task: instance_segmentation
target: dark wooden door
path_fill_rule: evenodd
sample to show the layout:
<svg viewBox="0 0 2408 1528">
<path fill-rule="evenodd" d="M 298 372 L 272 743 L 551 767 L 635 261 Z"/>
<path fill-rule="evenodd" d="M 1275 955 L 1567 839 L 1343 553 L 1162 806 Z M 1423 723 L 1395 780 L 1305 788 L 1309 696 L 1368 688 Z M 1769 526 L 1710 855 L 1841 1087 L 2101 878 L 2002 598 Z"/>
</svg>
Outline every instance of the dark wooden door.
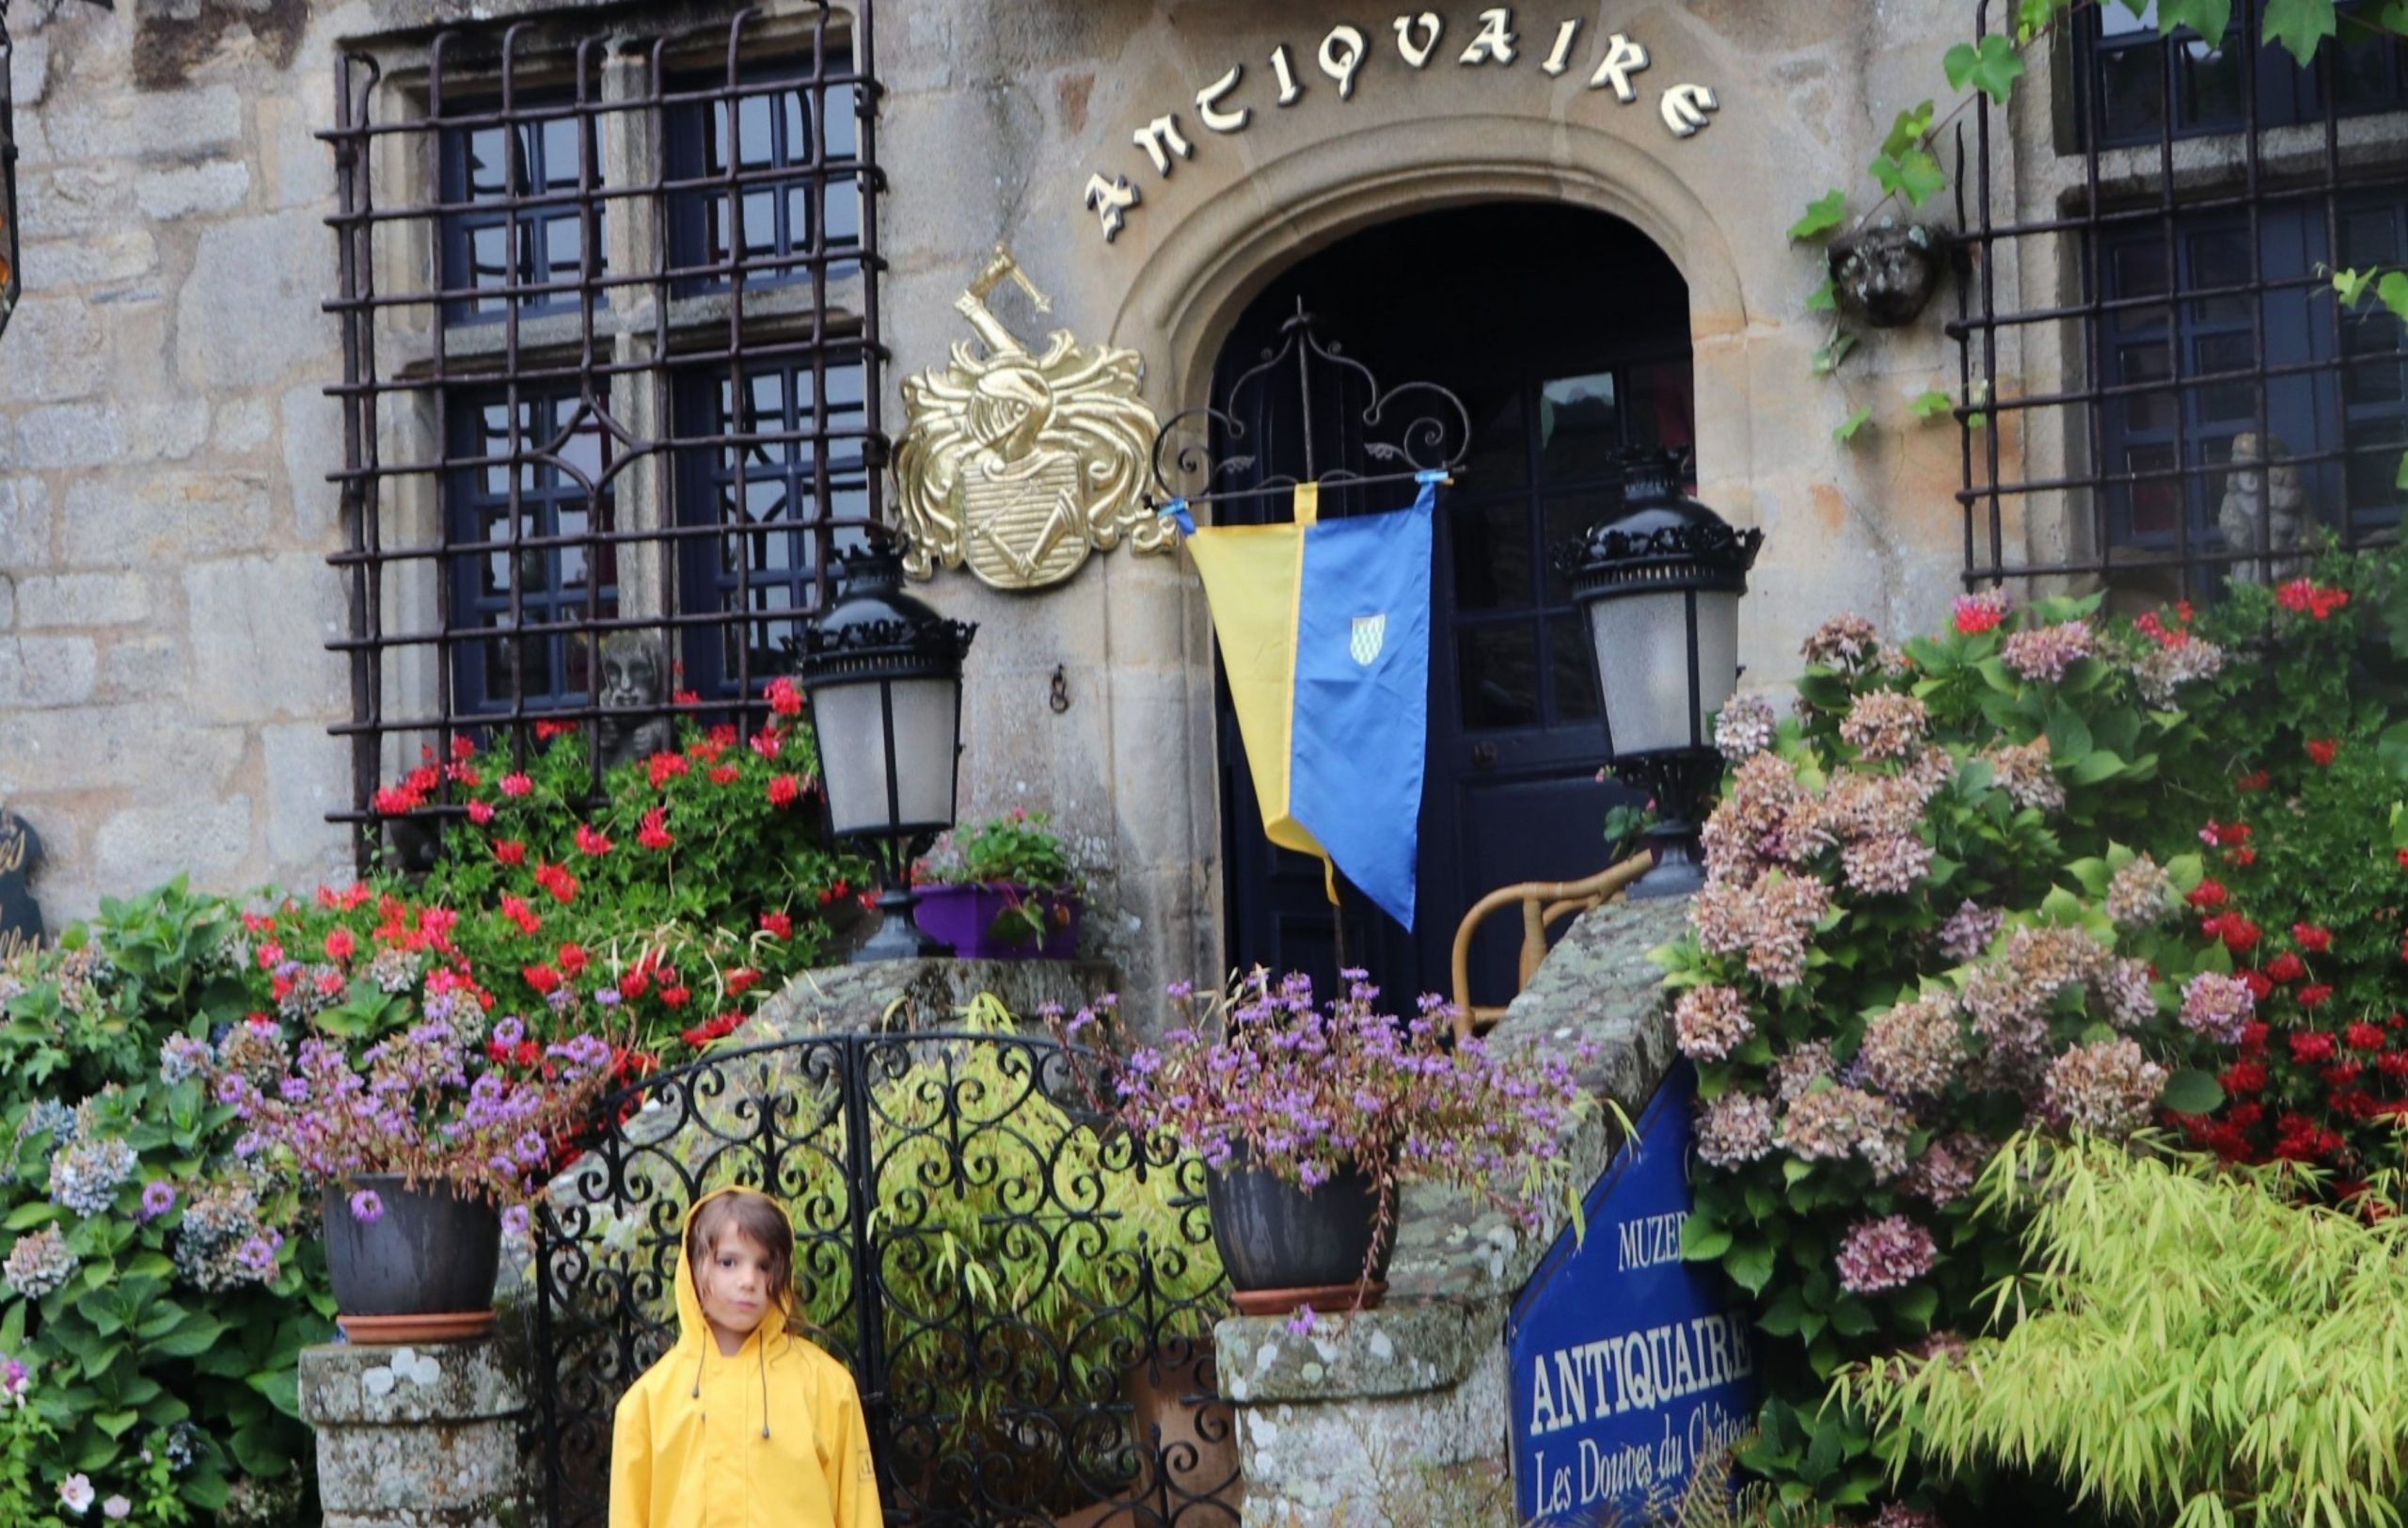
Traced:
<svg viewBox="0 0 2408 1528">
<path fill-rule="evenodd" d="M 1417 928 L 1408 933 L 1349 887 L 1342 894 L 1346 953 L 1400 1006 L 1419 991 L 1447 992 L 1450 944 L 1463 913 L 1485 892 L 1517 881 L 1578 878 L 1603 867 L 1602 815 L 1623 791 L 1595 778 L 1605 748 L 1586 640 L 1550 553 L 1620 502 L 1615 454 L 1632 444 L 1688 445 L 1692 435 L 1686 288 L 1670 261 L 1626 224 L 1575 209 L 1516 203 L 1462 209 L 1384 226 L 1340 243 L 1293 268 L 1256 299 L 1224 348 L 1215 377 L 1216 401 L 1248 424 L 1244 442 L 1216 442 L 1217 455 L 1251 454 L 1255 479 L 1304 471 L 1303 417 L 1294 383 L 1231 395 L 1232 383 L 1277 344 L 1279 325 L 1304 304 L 1321 335 L 1370 367 L 1385 389 L 1410 380 L 1438 383 L 1462 397 L 1472 419 L 1471 453 L 1455 485 L 1440 489 L 1435 538 L 1429 742 L 1420 816 Z M 1317 861 L 1269 845 L 1224 683 L 1218 728 L 1230 963 L 1308 971 L 1324 992 L 1336 979 L 1337 924 Z M 1365 391 L 1343 368 L 1318 369 L 1312 414 L 1315 465 L 1377 470 L 1363 454 Z M 1519 920 L 1500 914 L 1474 947 L 1474 999 L 1498 1002 L 1511 993 Z M 1400 508 L 1411 501 L 1411 485 L 1323 494 L 1323 517 Z M 1231 502 L 1214 517 L 1222 524 L 1288 520 L 1288 496 Z"/>
</svg>

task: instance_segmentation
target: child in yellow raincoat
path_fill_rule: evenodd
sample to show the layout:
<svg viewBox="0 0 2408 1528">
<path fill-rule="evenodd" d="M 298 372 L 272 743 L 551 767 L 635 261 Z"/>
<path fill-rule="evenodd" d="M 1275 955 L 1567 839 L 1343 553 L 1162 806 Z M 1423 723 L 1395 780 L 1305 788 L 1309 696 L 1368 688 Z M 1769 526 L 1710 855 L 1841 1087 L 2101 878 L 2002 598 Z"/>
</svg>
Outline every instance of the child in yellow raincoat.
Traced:
<svg viewBox="0 0 2408 1528">
<path fill-rule="evenodd" d="M 724 1189 L 705 1197 L 689 1212 L 674 1281 L 680 1339 L 623 1397 L 616 1409 L 610 1476 L 610 1528 L 879 1528 L 883 1521 L 862 1409 L 848 1369 L 800 1335 L 804 1329 L 793 1279 L 794 1235 L 791 1221 L 777 1202 L 749 1189 Z"/>
</svg>

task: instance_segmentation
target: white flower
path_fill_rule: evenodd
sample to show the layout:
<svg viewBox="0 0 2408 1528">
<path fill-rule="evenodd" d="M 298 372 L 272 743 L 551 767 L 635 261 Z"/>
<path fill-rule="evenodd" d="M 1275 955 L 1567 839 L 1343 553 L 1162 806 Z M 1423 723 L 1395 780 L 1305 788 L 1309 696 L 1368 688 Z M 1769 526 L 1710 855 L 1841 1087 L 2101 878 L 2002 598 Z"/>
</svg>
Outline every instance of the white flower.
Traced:
<svg viewBox="0 0 2408 1528">
<path fill-rule="evenodd" d="M 112 1520 L 124 1520 L 130 1517 L 132 1504 L 128 1498 L 120 1494 L 113 1494 L 103 1503 L 103 1516 Z"/>
<path fill-rule="evenodd" d="M 73 1514 L 80 1516 L 87 1512 L 95 1501 L 97 1492 L 86 1475 L 80 1472 L 70 1475 L 58 1488 L 61 1504 Z"/>
</svg>

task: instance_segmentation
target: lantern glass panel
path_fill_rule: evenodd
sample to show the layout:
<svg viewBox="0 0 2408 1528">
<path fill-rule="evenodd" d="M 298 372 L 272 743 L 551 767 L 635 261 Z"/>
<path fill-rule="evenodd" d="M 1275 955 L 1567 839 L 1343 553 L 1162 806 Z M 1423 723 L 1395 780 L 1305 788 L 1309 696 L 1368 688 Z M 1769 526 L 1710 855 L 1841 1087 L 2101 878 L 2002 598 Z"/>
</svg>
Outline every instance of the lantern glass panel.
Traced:
<svg viewBox="0 0 2408 1528">
<path fill-rule="evenodd" d="M 954 800 L 958 681 L 941 677 L 819 685 L 811 691 L 811 701 L 830 804 L 832 831 L 839 835 L 886 836 L 902 827 L 949 822 Z M 892 694 L 897 817 L 889 816 L 887 734 L 880 698 Z"/>
<path fill-rule="evenodd" d="M 1737 595 L 1729 592 L 1674 590 L 1596 599 L 1588 609 L 1611 745 L 1617 756 L 1694 746 L 1709 735 L 1705 724 L 1735 689 Z M 1687 602 L 1696 600 L 1699 694 L 1690 693 Z"/>
</svg>

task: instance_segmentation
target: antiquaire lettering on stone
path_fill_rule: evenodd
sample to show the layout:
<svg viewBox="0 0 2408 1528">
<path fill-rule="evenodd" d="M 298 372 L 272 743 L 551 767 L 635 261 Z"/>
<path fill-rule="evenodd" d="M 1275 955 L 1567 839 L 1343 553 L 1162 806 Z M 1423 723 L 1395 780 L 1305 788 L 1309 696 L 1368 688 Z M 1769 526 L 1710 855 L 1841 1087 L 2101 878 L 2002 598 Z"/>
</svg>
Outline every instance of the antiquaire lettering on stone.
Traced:
<svg viewBox="0 0 2408 1528">
<path fill-rule="evenodd" d="M 894 457 L 900 513 L 909 543 L 904 564 L 912 577 L 928 578 L 938 566 L 961 566 L 998 590 L 1031 590 L 1060 582 L 1078 570 L 1092 549 L 1110 549 L 1125 536 L 1137 552 L 1167 551 L 1168 534 L 1140 497 L 1157 419 L 1139 395 L 1143 361 L 1133 350 L 1080 346 L 1066 328 L 1052 331 L 1041 353 L 1033 353 L 990 311 L 986 299 L 1007 279 L 1019 285 L 1040 313 L 1051 306 L 1006 249 L 999 246 L 955 305 L 986 348 L 983 357 L 970 341 L 952 345 L 950 366 L 904 380 L 907 422 Z"/>
<path fill-rule="evenodd" d="M 1435 9 L 1397 14 L 1388 24 L 1397 56 L 1417 73 L 1450 56 L 1455 68 L 1510 70 L 1528 53 L 1545 76 L 1558 78 L 1571 69 L 1586 23 L 1578 16 L 1533 25 L 1527 34 L 1516 28 L 1513 7 L 1480 9 L 1460 50 L 1447 43 L 1449 22 Z M 1307 67 L 1326 77 L 1340 103 L 1351 102 L 1377 34 L 1342 21 L 1299 51 L 1310 65 L 1301 67 L 1289 43 L 1277 43 L 1267 56 L 1275 89 L 1246 100 L 1244 63 L 1233 63 L 1194 94 L 1196 119 L 1210 134 L 1227 135 L 1244 132 L 1257 117 L 1257 104 L 1291 108 L 1308 93 Z M 1587 90 L 1609 89 L 1623 107 L 1638 103 L 1640 91 L 1632 77 L 1652 64 L 1648 48 L 1620 32 L 1610 32 L 1597 43 Z M 1145 199 L 1144 189 L 1125 173 L 1090 172 L 1082 188 L 1082 205 L 1095 215 L 1105 242 L 1114 242 Z M 1132 141 L 1159 180 L 1169 181 L 1179 163 L 1194 160 L 1198 151 L 1176 110 L 1156 115 L 1133 133 Z M 1657 115 L 1671 135 L 1687 140 L 1708 127 L 1720 101 L 1708 86 L 1684 82 L 1666 85 L 1657 101 Z M 1534 52 L 1540 39 L 1547 40 L 1543 56 Z"/>
</svg>

